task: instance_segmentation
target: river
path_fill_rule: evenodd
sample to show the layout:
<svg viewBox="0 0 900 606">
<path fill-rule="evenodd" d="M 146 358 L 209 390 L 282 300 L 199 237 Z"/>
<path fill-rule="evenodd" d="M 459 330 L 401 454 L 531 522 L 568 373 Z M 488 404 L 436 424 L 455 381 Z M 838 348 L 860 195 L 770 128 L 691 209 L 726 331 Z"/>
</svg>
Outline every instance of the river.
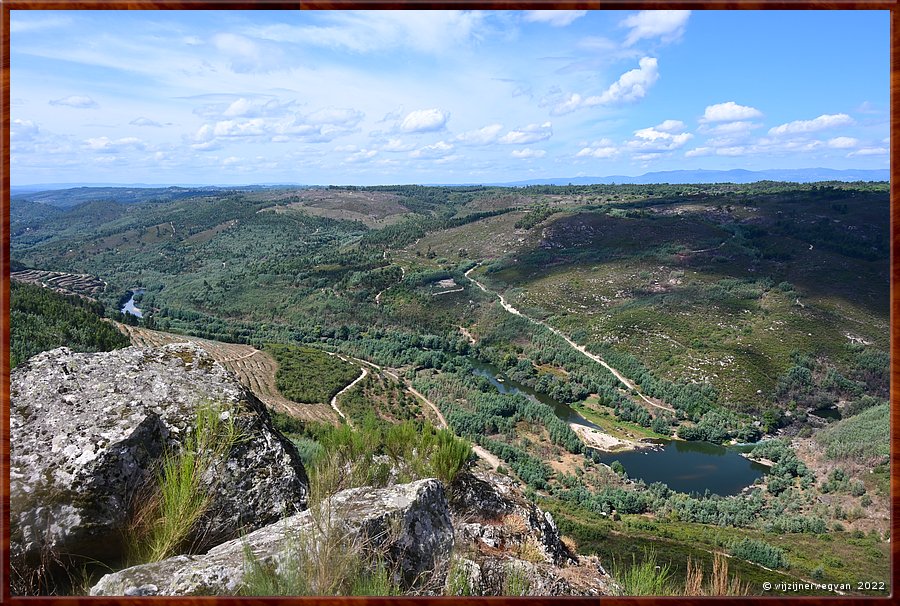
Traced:
<svg viewBox="0 0 900 606">
<path fill-rule="evenodd" d="M 129 314 L 141 318 L 143 317 L 141 310 L 135 306 L 135 297 L 145 293 L 145 289 L 138 288 L 131 290 L 131 296 L 128 300 L 122 307 L 120 310 L 122 314 Z"/>
<path fill-rule="evenodd" d="M 503 374 L 498 368 L 491 364 L 472 359 L 469 359 L 473 366 L 475 374 L 484 377 L 502 394 L 519 394 L 535 402 L 541 403 L 551 407 L 559 418 L 567 423 L 579 425 L 596 429 L 601 429 L 597 425 L 584 418 L 569 406 L 512 379 Z"/>
<path fill-rule="evenodd" d="M 752 443 L 742 447 L 724 447 L 713 443 L 676 440 L 659 440 L 661 447 L 611 452 L 596 450 L 601 462 L 608 464 L 618 460 L 630 478 L 642 480 L 646 483 L 663 482 L 675 491 L 702 493 L 706 490 L 724 496 L 737 494 L 767 472 L 768 467 L 741 456 L 740 451 L 752 449 Z M 532 400 L 550 406 L 558 417 L 568 423 L 597 429 L 601 429 L 583 417 L 567 405 L 509 378 L 493 365 L 471 359 L 475 374 L 485 377 L 501 393 L 522 395 Z"/>
</svg>

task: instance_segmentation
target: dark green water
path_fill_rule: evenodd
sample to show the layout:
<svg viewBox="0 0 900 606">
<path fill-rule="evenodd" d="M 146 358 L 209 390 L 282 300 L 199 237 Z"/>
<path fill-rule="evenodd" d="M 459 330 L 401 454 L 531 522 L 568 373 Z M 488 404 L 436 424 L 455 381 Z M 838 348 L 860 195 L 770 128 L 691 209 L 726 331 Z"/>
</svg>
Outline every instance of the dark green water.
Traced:
<svg viewBox="0 0 900 606">
<path fill-rule="evenodd" d="M 473 359 L 469 359 L 474 367 L 474 374 L 487 378 L 494 387 L 502 394 L 517 394 L 522 395 L 533 401 L 542 403 L 551 407 L 559 418 L 567 422 L 598 429 L 599 427 L 581 416 L 569 406 L 512 379 L 503 374 L 496 366 Z"/>
<path fill-rule="evenodd" d="M 750 485 L 769 470 L 766 466 L 740 456 L 737 450 L 706 442 L 671 441 L 664 441 L 661 449 L 628 451 L 617 453 L 601 453 L 601 461 L 609 465 L 618 459 L 631 479 L 641 479 L 646 483 L 663 482 L 675 491 L 703 493 L 707 490 L 718 495 L 732 495 L 740 493 L 743 488 Z"/>
<path fill-rule="evenodd" d="M 752 444 L 729 448 L 706 442 L 694 442 L 665 440 L 659 448 L 609 453 L 598 451 L 601 461 L 608 465 L 617 460 L 622 463 L 629 477 L 633 479 L 641 479 L 648 484 L 662 481 L 675 491 L 703 493 L 707 490 L 718 495 L 731 495 L 740 493 L 743 488 L 750 485 L 767 471 L 767 467 L 741 456 L 739 452 L 752 450 Z M 487 379 L 502 394 L 519 394 L 550 406 L 559 418 L 567 422 L 600 429 L 568 406 L 527 386 L 510 379 L 493 365 L 475 360 L 470 360 L 474 367 L 474 373 Z"/>
</svg>

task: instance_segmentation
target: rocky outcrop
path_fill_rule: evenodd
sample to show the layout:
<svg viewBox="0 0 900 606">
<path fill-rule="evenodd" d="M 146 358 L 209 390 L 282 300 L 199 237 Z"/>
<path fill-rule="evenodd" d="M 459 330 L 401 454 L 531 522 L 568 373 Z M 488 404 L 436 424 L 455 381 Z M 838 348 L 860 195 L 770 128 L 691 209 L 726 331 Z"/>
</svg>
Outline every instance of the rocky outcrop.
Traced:
<svg viewBox="0 0 900 606">
<path fill-rule="evenodd" d="M 129 568 L 103 577 L 90 591 L 90 595 L 234 595 L 241 591 L 248 568 L 248 550 L 262 566 L 278 571 L 296 564 L 296 557 L 322 557 L 323 546 L 339 537 L 342 549 L 356 549 L 382 557 L 400 588 L 406 591 L 445 577 L 453 543 L 453 527 L 443 487 L 438 480 L 429 479 L 380 489 L 356 488 L 338 493 L 323 505 L 286 518 L 238 539 L 221 544 L 203 555 L 179 556 L 158 562 Z"/>
<path fill-rule="evenodd" d="M 165 451 L 177 452 L 194 421 L 198 405 L 214 402 L 234 424 L 240 439 L 203 475 L 202 484 L 213 497 L 193 543 L 198 549 L 262 526 L 305 509 L 308 481 L 295 447 L 274 429 L 264 406 L 201 348 L 191 344 L 176 344 L 157 348 L 131 347 L 106 353 L 78 354 L 62 348 L 39 354 L 11 373 L 10 427 L 11 431 L 11 528 L 10 549 L 15 574 L 53 559 L 60 560 L 67 554 L 113 564 L 123 555 L 123 531 L 155 479 L 158 460 Z"/>
<path fill-rule="evenodd" d="M 451 595 L 495 596 L 504 595 L 551 596 L 568 595 L 606 595 L 613 592 L 614 584 L 597 558 L 578 556 L 564 544 L 552 516 L 524 497 L 519 487 L 511 478 L 491 472 L 460 475 L 454 486 L 451 501 L 455 530 L 455 556 L 446 583 L 446 592 Z"/>
<path fill-rule="evenodd" d="M 456 525 L 458 540 L 461 544 L 483 545 L 493 549 L 503 549 L 509 546 L 531 545 L 538 550 L 542 561 L 559 566 L 574 562 L 574 557 L 561 541 L 561 537 L 552 516 L 525 498 L 512 478 L 489 472 L 461 475 L 455 483 L 451 503 L 452 509 L 458 520 Z"/>
</svg>

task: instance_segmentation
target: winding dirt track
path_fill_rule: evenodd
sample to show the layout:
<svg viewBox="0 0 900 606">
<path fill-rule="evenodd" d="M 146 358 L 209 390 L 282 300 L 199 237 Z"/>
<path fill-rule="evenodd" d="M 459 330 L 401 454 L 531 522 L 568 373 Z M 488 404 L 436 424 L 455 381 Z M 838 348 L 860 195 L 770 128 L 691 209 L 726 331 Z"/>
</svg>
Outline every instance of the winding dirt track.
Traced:
<svg viewBox="0 0 900 606">
<path fill-rule="evenodd" d="M 649 405 L 658 409 L 674 412 L 673 408 L 667 405 L 654 402 L 639 391 L 634 383 L 600 357 L 588 351 L 582 346 L 557 329 L 540 320 L 530 317 L 522 313 L 506 301 L 502 294 L 489 290 L 480 282 L 470 276 L 471 272 L 478 268 L 480 264 L 466 271 L 464 276 L 486 293 L 497 296 L 503 308 L 511 313 L 543 327 L 560 337 L 571 347 L 593 361 L 601 365 L 611 373 L 629 390 L 634 390 L 643 401 Z"/>
<path fill-rule="evenodd" d="M 301 420 L 338 424 L 338 416 L 328 403 L 300 404 L 289 400 L 280 394 L 275 385 L 275 376 L 278 366 L 276 361 L 267 353 L 247 345 L 226 343 L 190 336 L 179 335 L 116 323 L 119 330 L 128 336 L 134 345 L 143 346 L 159 346 L 171 343 L 184 342 L 196 343 L 205 349 L 212 358 L 238 377 L 239 381 L 267 406 L 274 410 L 283 412 Z"/>
</svg>

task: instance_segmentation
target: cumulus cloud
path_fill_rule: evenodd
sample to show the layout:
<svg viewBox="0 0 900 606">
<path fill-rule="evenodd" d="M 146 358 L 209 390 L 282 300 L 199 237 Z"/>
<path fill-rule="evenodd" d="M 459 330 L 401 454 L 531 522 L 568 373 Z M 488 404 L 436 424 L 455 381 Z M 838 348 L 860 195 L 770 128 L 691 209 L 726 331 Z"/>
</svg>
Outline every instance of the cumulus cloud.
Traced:
<svg viewBox="0 0 900 606">
<path fill-rule="evenodd" d="M 479 129 L 463 132 L 456 137 L 456 140 L 465 145 L 487 145 L 496 142 L 503 127 L 501 124 L 491 124 Z"/>
<path fill-rule="evenodd" d="M 10 139 L 16 141 L 30 140 L 37 136 L 39 132 L 39 128 L 34 122 L 27 120 L 16 119 L 12 121 L 10 131 Z"/>
<path fill-rule="evenodd" d="M 121 151 L 127 149 L 145 149 L 146 146 L 142 140 L 134 137 L 129 137 L 112 140 L 105 136 L 95 138 L 90 138 L 84 141 L 86 147 L 94 151 L 109 153 Z"/>
<path fill-rule="evenodd" d="M 576 153 L 576 157 L 609 158 L 616 156 L 619 153 L 617 148 L 614 146 L 612 141 L 608 139 L 603 139 L 593 143 L 589 146 L 583 147 L 580 151 Z"/>
<path fill-rule="evenodd" d="M 91 97 L 82 95 L 72 95 L 63 98 L 49 101 L 49 105 L 60 106 L 65 106 L 82 109 L 98 107 L 98 104 Z"/>
<path fill-rule="evenodd" d="M 634 131 L 634 139 L 627 143 L 628 148 L 646 153 L 669 151 L 682 147 L 694 136 L 688 132 L 677 133 L 673 131 L 684 127 L 684 124 L 678 121 L 667 120 L 659 125 Z"/>
<path fill-rule="evenodd" d="M 528 144 L 549 139 L 552 135 L 552 123 L 548 121 L 541 124 L 532 124 L 510 131 L 498 141 L 502 144 Z"/>
<path fill-rule="evenodd" d="M 583 10 L 533 10 L 531 11 L 526 11 L 524 15 L 524 20 L 530 22 L 535 22 L 544 23 L 556 27 L 561 27 L 566 26 L 585 15 L 587 11 Z"/>
<path fill-rule="evenodd" d="M 440 141 L 435 144 L 423 147 L 410 153 L 410 157 L 417 158 L 441 158 L 447 156 L 452 153 L 454 147 L 452 144 Z"/>
<path fill-rule="evenodd" d="M 278 143 L 300 140 L 308 142 L 326 142 L 358 130 L 357 126 L 364 117 L 363 113 L 355 109 L 330 107 L 322 108 L 305 115 L 296 112 L 294 102 L 282 103 L 273 100 L 257 101 L 239 99 L 226 106 L 207 106 L 200 111 L 211 117 L 229 117 L 229 119 L 219 119 L 202 125 L 191 138 L 193 149 L 204 151 L 220 148 L 222 140 L 234 140 L 242 138 L 257 138 Z"/>
<path fill-rule="evenodd" d="M 727 122 L 744 121 L 756 118 L 762 117 L 762 112 L 755 108 L 748 106 L 743 106 L 738 104 L 733 101 L 707 106 L 701 121 L 706 123 L 715 122 Z"/>
<path fill-rule="evenodd" d="M 858 139 L 850 137 L 843 136 L 830 139 L 827 143 L 828 147 L 839 149 L 845 149 L 857 147 L 859 143 Z"/>
<path fill-rule="evenodd" d="M 131 125 L 137 126 L 158 127 L 164 126 L 160 123 L 145 117 L 138 117 L 128 123 Z"/>
<path fill-rule="evenodd" d="M 855 122 L 849 115 L 841 113 L 842 114 L 822 115 L 812 120 L 802 120 L 794 121 L 780 125 L 769 130 L 769 135 L 776 135 L 793 134 L 814 132 L 834 127 L 851 125 Z"/>
<path fill-rule="evenodd" d="M 639 60 L 639 67 L 622 74 L 616 82 L 599 95 L 584 98 L 576 93 L 572 94 L 566 99 L 555 106 L 551 113 L 555 115 L 563 115 L 580 108 L 636 101 L 644 97 L 649 89 L 659 78 L 657 58 L 645 57 Z"/>
<path fill-rule="evenodd" d="M 864 156 L 885 155 L 889 154 L 889 149 L 884 147 L 866 147 L 849 153 L 848 157 Z"/>
<path fill-rule="evenodd" d="M 345 162 L 352 163 L 358 163 L 365 162 L 373 158 L 377 155 L 378 151 L 374 150 L 363 149 L 345 158 Z"/>
<path fill-rule="evenodd" d="M 432 132 L 442 130 L 445 126 L 450 116 L 449 112 L 435 108 L 412 111 L 405 116 L 398 126 L 400 131 L 408 133 L 417 133 Z"/>
<path fill-rule="evenodd" d="M 390 152 L 405 152 L 415 149 L 415 145 L 411 143 L 404 143 L 401 139 L 393 138 L 388 140 L 388 141 L 380 147 L 381 151 Z"/>
<path fill-rule="evenodd" d="M 620 26 L 631 29 L 625 41 L 625 46 L 630 46 L 642 39 L 660 38 L 664 42 L 669 42 L 679 39 L 683 33 L 691 13 L 689 10 L 646 10 L 631 15 L 621 22 Z"/>
<path fill-rule="evenodd" d="M 685 157 L 695 157 L 711 155 L 715 153 L 714 149 L 710 147 L 699 147 L 686 151 L 684 154 Z"/>
<path fill-rule="evenodd" d="M 511 153 L 512 156 L 518 158 L 540 158 L 546 155 L 546 150 L 539 150 L 528 148 L 518 150 L 513 150 Z"/>
<path fill-rule="evenodd" d="M 682 131 L 685 129 L 685 125 L 683 121 L 677 120 L 667 119 L 658 125 L 654 127 L 657 131 L 668 132 Z"/>
</svg>

